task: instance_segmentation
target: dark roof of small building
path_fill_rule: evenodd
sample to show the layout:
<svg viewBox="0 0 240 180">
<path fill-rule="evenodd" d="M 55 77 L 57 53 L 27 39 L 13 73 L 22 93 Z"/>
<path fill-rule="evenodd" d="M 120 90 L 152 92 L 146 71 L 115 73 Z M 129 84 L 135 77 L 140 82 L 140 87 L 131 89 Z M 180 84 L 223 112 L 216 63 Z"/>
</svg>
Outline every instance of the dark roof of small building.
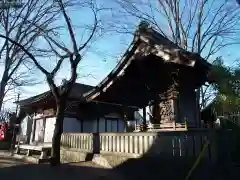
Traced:
<svg viewBox="0 0 240 180">
<path fill-rule="evenodd" d="M 82 100 L 84 100 L 83 94 L 87 92 L 93 88 L 93 86 L 77 83 L 76 82 L 73 86 L 71 93 L 70 91 L 69 99 L 73 99 L 81 101 Z M 46 92 L 45 92 L 29 98 L 15 102 L 16 104 L 23 105 L 27 105 L 40 101 L 44 99 L 47 99 L 52 98 L 52 94 L 50 90 Z"/>
</svg>

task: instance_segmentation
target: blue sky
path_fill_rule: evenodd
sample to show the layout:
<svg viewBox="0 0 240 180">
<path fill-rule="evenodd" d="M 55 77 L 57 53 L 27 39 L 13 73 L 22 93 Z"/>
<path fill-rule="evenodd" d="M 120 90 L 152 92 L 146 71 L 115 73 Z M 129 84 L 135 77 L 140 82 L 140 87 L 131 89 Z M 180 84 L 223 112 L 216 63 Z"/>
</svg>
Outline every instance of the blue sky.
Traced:
<svg viewBox="0 0 240 180">
<path fill-rule="evenodd" d="M 77 82 L 94 86 L 98 84 L 116 65 L 119 59 L 120 55 L 124 53 L 127 47 L 132 40 L 132 36 L 128 34 L 120 34 L 112 32 L 108 32 L 102 37 L 98 38 L 96 42 L 92 45 L 89 51 L 83 56 L 83 60 L 80 62 L 78 70 L 79 76 Z M 22 88 L 21 100 L 22 99 L 29 97 L 48 90 L 48 87 L 44 80 L 44 76 L 40 72 L 36 70 L 35 76 L 39 78 L 43 83 L 30 87 L 26 87 Z M 214 56 L 223 56 L 225 63 L 231 65 L 234 60 L 239 59 L 240 55 L 239 49 L 239 45 L 235 45 L 228 48 L 223 49 L 218 53 Z M 77 11 L 71 11 L 71 17 L 73 25 L 78 25 L 84 23 L 91 23 L 92 15 L 90 11 L 78 9 Z M 69 76 L 69 64 L 66 60 L 56 78 L 56 82 L 60 83 L 62 79 Z M 69 42 L 68 35 L 65 31 L 61 37 L 64 43 L 69 47 L 72 45 Z M 41 61 L 44 67 L 50 67 L 54 64 L 54 60 Z M 80 42 L 82 32 L 82 29 L 78 27 L 75 30 L 78 42 Z M 10 108 L 14 107 L 11 101 L 4 106 Z M 108 19 L 107 12 L 101 15 L 106 20 Z M 137 25 L 139 20 L 132 21 L 133 25 Z M 84 77 L 88 74 L 91 74 L 91 76 Z"/>
</svg>

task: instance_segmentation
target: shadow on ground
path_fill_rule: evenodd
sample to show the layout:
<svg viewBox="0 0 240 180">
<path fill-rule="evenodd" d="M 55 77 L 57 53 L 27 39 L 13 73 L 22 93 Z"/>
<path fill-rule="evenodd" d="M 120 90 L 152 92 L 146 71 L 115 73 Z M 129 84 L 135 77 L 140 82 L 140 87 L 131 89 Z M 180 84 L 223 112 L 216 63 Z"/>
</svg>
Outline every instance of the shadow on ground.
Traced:
<svg viewBox="0 0 240 180">
<path fill-rule="evenodd" d="M 21 179 L 28 180 L 32 179 L 37 180 L 51 180 L 55 179 L 62 180 L 80 180 L 93 180 L 97 179 L 102 180 L 106 179 L 121 180 L 147 180 L 154 179 L 183 180 L 186 175 L 187 171 L 186 170 L 192 165 L 189 161 L 188 163 L 180 160 L 175 159 L 171 161 L 169 160 L 145 158 L 139 159 L 131 159 L 113 169 L 106 169 L 89 161 L 90 162 L 84 162 L 67 164 L 63 164 L 58 167 L 51 167 L 47 164 L 22 164 L 23 162 L 19 161 L 15 166 L 1 167 L 0 170 L 0 175 L 1 179 L 6 180 L 6 179 L 17 180 Z M 216 165 L 202 162 L 200 167 L 198 168 L 190 179 L 203 180 L 232 180 L 239 179 L 239 176 L 237 176 L 237 170 L 233 168 Z M 10 162 L 14 160 L 8 159 L 8 157 L 0 157 L 0 161 L 6 161 Z"/>
<path fill-rule="evenodd" d="M 177 156 L 173 157 L 167 156 L 151 156 L 149 152 L 156 151 L 160 141 L 155 141 L 149 151 L 140 158 L 136 159 L 129 159 L 113 169 L 107 169 L 93 163 L 91 160 L 93 156 L 88 156 L 86 162 L 63 164 L 57 167 L 51 167 L 47 164 L 42 164 L 38 165 L 34 164 L 23 164 L 23 162 L 15 160 L 10 157 L 0 156 L 0 179 L 7 180 L 7 179 L 14 180 L 28 180 L 32 179 L 37 180 L 80 180 L 110 179 L 117 180 L 150 180 L 154 179 L 167 180 L 184 180 L 196 159 Z M 189 179 L 190 180 L 240 180 L 240 168 L 229 163 L 223 163 L 228 158 L 224 158 L 226 155 L 225 150 L 219 154 L 222 163 L 211 163 L 209 159 L 203 159 Z M 220 149 L 221 151 L 225 147 L 229 147 L 222 138 L 217 138 L 221 140 L 216 144 L 221 144 Z M 99 138 L 93 141 L 97 148 L 93 148 L 95 153 L 99 153 Z M 1 166 L 1 161 L 5 164 Z M 16 166 L 13 166 L 15 161 Z"/>
<path fill-rule="evenodd" d="M 60 165 L 62 166 L 56 167 L 51 167 L 47 164 L 25 164 L 8 167 L 4 167 L 0 168 L 0 175 L 1 179 L 5 180 L 9 179 L 14 180 L 24 179 L 25 180 L 55 180 L 53 179 L 62 180 L 80 180 L 78 179 L 84 180 L 107 179 L 122 180 L 127 178 L 120 177 L 114 170 L 110 170 L 99 167 L 101 166 L 96 165 L 91 162 L 81 162 L 83 163 L 65 164 Z"/>
<path fill-rule="evenodd" d="M 115 169 L 118 173 L 123 174 L 127 174 L 128 179 L 140 180 L 138 179 L 157 179 L 178 180 L 184 180 L 193 165 L 194 161 L 187 161 L 184 159 L 177 158 L 173 159 L 153 158 L 155 159 L 147 158 L 143 158 L 139 159 L 131 159 L 117 167 Z M 189 180 L 231 180 L 240 179 L 239 173 L 236 167 L 230 167 L 226 165 L 214 164 L 207 161 L 202 161 L 193 172 Z"/>
</svg>

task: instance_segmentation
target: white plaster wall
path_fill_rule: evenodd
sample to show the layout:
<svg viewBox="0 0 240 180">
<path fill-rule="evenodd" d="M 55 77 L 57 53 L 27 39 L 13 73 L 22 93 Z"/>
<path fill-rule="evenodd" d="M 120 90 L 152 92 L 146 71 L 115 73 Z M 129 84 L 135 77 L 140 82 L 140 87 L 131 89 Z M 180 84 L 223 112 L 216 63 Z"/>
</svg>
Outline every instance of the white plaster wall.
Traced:
<svg viewBox="0 0 240 180">
<path fill-rule="evenodd" d="M 22 120 L 20 127 L 20 134 L 25 136 L 26 135 L 27 135 L 28 119 L 30 118 L 27 116 Z"/>
<path fill-rule="evenodd" d="M 44 137 L 44 142 L 52 142 L 52 139 L 55 127 L 56 119 L 57 118 L 54 117 L 50 118 L 46 118 L 45 130 Z"/>
<path fill-rule="evenodd" d="M 34 138 L 35 136 L 34 140 L 37 141 L 42 141 L 44 137 L 43 119 L 40 119 L 36 120 L 36 122 L 35 132 L 33 133 L 35 133 Z"/>
<path fill-rule="evenodd" d="M 75 118 L 73 118 L 65 117 L 63 123 L 63 132 L 66 133 L 76 133 L 81 132 L 81 121 Z"/>
</svg>

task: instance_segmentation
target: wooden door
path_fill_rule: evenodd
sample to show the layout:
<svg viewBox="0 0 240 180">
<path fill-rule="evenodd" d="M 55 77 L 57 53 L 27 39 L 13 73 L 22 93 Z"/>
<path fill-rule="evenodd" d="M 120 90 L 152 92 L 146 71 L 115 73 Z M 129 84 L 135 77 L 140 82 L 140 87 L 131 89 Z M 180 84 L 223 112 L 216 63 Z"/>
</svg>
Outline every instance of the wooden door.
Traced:
<svg viewBox="0 0 240 180">
<path fill-rule="evenodd" d="M 40 119 L 36 120 L 36 121 L 35 136 L 34 141 L 39 142 L 43 142 L 44 136 L 44 119 Z"/>
<path fill-rule="evenodd" d="M 107 119 L 107 125 L 106 123 L 107 127 L 106 130 L 107 128 L 107 132 L 118 132 L 118 119 Z"/>
<path fill-rule="evenodd" d="M 52 142 L 52 139 L 55 127 L 56 118 L 54 117 L 52 118 L 47 118 L 46 121 L 45 129 L 44 142 Z"/>
</svg>

